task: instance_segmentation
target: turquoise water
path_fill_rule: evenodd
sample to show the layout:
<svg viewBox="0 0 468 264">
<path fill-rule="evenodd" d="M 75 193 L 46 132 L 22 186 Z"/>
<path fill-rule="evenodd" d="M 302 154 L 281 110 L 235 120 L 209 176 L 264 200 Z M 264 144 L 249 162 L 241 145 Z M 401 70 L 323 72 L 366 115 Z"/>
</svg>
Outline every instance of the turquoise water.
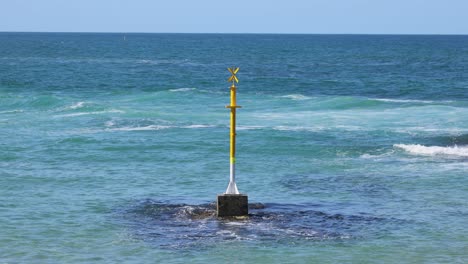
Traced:
<svg viewBox="0 0 468 264">
<path fill-rule="evenodd" d="M 112 262 L 139 263 L 225 262 L 236 263 L 468 263 L 468 92 L 468 36 L 233 35 L 171 34 L 68 34 L 0 33 L 0 263 L 73 263 Z M 229 102 L 228 66 L 239 65 L 238 103 L 244 107 L 238 111 L 237 179 L 239 190 L 249 194 L 251 218 L 244 221 L 218 220 L 212 216 L 215 197 L 226 190 L 229 176 L 229 112 L 224 108 Z"/>
</svg>

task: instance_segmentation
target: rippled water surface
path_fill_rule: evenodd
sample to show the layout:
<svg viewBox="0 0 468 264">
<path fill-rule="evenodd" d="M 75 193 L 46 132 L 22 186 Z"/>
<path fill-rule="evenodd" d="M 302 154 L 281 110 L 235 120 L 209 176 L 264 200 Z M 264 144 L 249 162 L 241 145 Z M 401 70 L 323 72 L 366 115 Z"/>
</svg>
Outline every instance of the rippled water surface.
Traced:
<svg viewBox="0 0 468 264">
<path fill-rule="evenodd" d="M 90 263 L 94 262 L 233 263 L 464 263 L 468 261 L 468 202 L 468 36 L 378 36 L 135 34 L 62 34 L 0 33 L 0 263 Z M 237 178 L 240 191 L 249 194 L 250 216 L 242 220 L 215 218 L 214 200 L 227 187 L 229 170 L 229 114 L 225 107 L 229 102 L 228 66 L 239 65 L 238 103 L 243 106 L 238 112 Z"/>
</svg>

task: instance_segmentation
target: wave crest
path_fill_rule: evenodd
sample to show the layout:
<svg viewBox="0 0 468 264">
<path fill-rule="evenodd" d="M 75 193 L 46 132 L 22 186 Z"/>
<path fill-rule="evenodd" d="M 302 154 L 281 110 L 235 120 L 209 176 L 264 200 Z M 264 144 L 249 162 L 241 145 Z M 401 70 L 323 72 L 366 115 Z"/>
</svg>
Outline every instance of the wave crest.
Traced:
<svg viewBox="0 0 468 264">
<path fill-rule="evenodd" d="M 408 152 L 412 154 L 421 155 L 433 156 L 438 155 L 444 155 L 464 157 L 468 157 L 468 146 L 454 146 L 450 147 L 430 146 L 426 146 L 418 144 L 395 144 L 393 147 L 401 149 Z"/>
</svg>

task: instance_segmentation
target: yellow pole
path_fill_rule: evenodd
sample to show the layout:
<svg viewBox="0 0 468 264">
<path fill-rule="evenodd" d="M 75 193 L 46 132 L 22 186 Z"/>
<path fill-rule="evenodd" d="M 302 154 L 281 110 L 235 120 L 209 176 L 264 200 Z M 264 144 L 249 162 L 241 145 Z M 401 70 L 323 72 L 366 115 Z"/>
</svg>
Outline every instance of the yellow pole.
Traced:
<svg viewBox="0 0 468 264">
<path fill-rule="evenodd" d="M 235 158 L 236 138 L 236 107 L 235 109 L 236 103 L 236 87 L 234 84 L 230 87 L 231 100 L 231 104 L 230 125 L 230 162 L 235 163 Z"/>
<path fill-rule="evenodd" d="M 236 103 L 236 88 L 235 84 L 238 80 L 236 74 L 240 68 L 228 68 L 232 75 L 228 80 L 233 83 L 230 88 L 230 92 L 231 100 L 230 105 L 225 107 L 231 109 L 230 118 L 230 181 L 227 189 L 225 194 L 239 194 L 235 181 L 235 165 L 236 161 L 235 157 L 236 147 L 236 108 L 241 108 Z"/>
</svg>

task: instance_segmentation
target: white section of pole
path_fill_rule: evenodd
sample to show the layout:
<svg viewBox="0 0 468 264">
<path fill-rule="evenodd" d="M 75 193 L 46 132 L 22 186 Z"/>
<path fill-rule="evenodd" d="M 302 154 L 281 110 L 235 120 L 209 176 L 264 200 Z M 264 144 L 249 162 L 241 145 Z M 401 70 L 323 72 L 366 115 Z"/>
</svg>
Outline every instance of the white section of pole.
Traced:
<svg viewBox="0 0 468 264">
<path fill-rule="evenodd" d="M 235 181 L 235 163 L 231 162 L 230 165 L 230 181 L 227 189 L 225 193 L 226 194 L 240 194 L 237 188 Z"/>
<path fill-rule="evenodd" d="M 230 165 L 230 182 L 235 182 L 235 163 L 231 162 Z"/>
</svg>

